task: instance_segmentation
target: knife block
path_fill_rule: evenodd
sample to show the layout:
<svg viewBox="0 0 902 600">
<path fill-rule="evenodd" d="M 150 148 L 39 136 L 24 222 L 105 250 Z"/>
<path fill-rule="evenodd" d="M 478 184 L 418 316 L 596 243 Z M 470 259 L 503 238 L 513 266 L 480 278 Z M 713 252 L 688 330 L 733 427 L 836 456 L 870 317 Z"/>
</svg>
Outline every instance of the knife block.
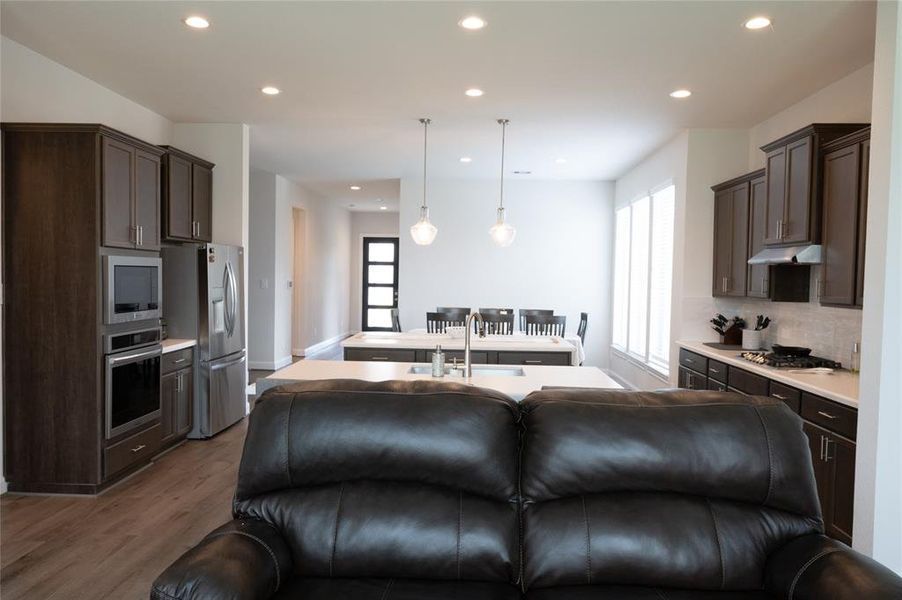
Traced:
<svg viewBox="0 0 902 600">
<path fill-rule="evenodd" d="M 724 332 L 722 339 L 722 343 L 726 345 L 734 345 L 741 346 L 742 342 L 742 332 L 743 328 L 737 324 L 734 324 Z"/>
</svg>

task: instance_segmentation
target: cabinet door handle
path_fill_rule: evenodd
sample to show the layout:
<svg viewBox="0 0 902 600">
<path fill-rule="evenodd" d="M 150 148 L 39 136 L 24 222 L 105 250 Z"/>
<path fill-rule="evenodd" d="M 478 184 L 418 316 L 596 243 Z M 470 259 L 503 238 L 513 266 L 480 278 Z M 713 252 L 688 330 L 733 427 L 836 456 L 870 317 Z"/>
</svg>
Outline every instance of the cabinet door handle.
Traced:
<svg viewBox="0 0 902 600">
<path fill-rule="evenodd" d="M 825 440 L 824 447 L 824 461 L 829 462 L 835 458 L 835 456 L 832 456 L 830 452 L 831 444 L 835 447 L 835 441 L 825 436 L 824 439 Z"/>
<path fill-rule="evenodd" d="M 771 396 L 773 397 L 784 401 L 788 399 L 788 398 L 780 394 L 776 393 L 772 393 Z"/>
<path fill-rule="evenodd" d="M 143 444 L 141 444 L 136 447 L 131 449 L 132 454 L 133 453 L 136 453 L 142 450 L 147 446 Z"/>
<path fill-rule="evenodd" d="M 182 376 L 183 375 L 179 374 L 176 377 L 176 392 L 181 392 L 182 390 Z"/>
<path fill-rule="evenodd" d="M 817 414 L 831 420 L 834 420 L 838 418 L 838 416 L 822 411 L 818 411 Z"/>
<path fill-rule="evenodd" d="M 821 435 L 820 438 L 820 460 L 823 461 L 825 460 L 825 453 L 824 448 L 826 439 L 825 436 Z"/>
</svg>

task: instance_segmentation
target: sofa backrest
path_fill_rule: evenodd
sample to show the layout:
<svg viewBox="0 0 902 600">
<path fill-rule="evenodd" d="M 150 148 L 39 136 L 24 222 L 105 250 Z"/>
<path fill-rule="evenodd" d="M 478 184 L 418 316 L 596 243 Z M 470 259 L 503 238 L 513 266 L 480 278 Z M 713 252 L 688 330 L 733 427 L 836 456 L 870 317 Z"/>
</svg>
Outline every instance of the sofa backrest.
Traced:
<svg viewBox="0 0 902 600">
<path fill-rule="evenodd" d="M 647 392 L 555 390 L 531 394 L 522 402 L 524 433 L 521 468 L 523 512 L 523 575 L 525 588 L 589 584 L 633 584 L 702 590 L 744 590 L 761 588 L 766 557 L 790 538 L 823 530 L 808 444 L 801 428 L 801 420 L 778 400 L 715 392 Z"/>
<path fill-rule="evenodd" d="M 251 413 L 233 509 L 235 516 L 262 519 L 280 530 L 291 550 L 296 575 L 315 577 L 394 577 L 515 582 L 519 574 L 518 521 L 518 407 L 501 393 L 458 384 L 436 384 L 430 381 L 373 383 L 351 380 L 332 380 L 284 386 L 265 392 Z"/>
</svg>

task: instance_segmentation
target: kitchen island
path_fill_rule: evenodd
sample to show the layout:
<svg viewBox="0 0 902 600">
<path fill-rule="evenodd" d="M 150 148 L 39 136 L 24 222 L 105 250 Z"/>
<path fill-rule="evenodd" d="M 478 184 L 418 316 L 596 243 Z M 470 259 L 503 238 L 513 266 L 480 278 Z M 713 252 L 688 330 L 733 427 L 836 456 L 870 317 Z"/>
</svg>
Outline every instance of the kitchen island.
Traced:
<svg viewBox="0 0 902 600">
<path fill-rule="evenodd" d="M 579 336 L 538 336 L 516 333 L 511 335 L 491 335 L 481 338 L 473 334 L 471 338 L 471 352 L 473 364 L 543 365 L 579 366 L 585 358 Z M 446 362 L 451 363 L 454 359 L 463 360 L 465 340 L 461 337 L 453 337 L 445 333 L 428 333 L 424 330 L 414 330 L 406 332 L 360 332 L 344 340 L 341 344 L 344 350 L 344 358 L 348 361 L 385 361 L 430 363 L 436 346 L 440 345 L 446 355 Z"/>
<path fill-rule="evenodd" d="M 357 379 L 367 381 L 403 380 L 428 380 L 464 383 L 501 392 L 519 401 L 532 392 L 547 387 L 565 387 L 619 389 L 623 388 L 601 370 L 595 367 L 549 366 L 532 365 L 514 366 L 500 366 L 490 365 L 474 366 L 474 375 L 470 378 L 449 375 L 441 378 L 432 378 L 423 364 L 395 362 L 332 361 L 302 360 L 256 381 L 256 392 L 258 396 L 272 387 L 303 381 L 333 379 Z"/>
</svg>

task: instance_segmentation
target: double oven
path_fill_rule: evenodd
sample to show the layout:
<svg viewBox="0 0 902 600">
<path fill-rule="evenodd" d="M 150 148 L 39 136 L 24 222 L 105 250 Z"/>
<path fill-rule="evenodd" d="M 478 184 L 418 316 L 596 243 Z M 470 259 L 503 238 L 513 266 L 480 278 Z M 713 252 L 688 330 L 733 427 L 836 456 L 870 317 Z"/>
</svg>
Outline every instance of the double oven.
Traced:
<svg viewBox="0 0 902 600">
<path fill-rule="evenodd" d="M 161 400 L 161 365 L 162 355 L 160 319 L 161 315 L 161 299 L 162 263 L 159 257 L 107 255 L 103 257 L 104 304 L 103 308 L 104 324 L 103 347 L 104 355 L 104 393 L 105 435 L 108 440 L 137 429 L 150 422 L 160 418 Z"/>
</svg>

